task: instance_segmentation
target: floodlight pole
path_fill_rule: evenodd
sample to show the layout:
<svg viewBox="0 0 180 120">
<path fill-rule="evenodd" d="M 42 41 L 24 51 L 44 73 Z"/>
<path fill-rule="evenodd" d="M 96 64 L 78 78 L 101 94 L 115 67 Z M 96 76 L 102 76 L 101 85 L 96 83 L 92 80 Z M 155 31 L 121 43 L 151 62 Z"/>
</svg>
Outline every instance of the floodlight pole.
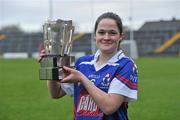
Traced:
<svg viewBox="0 0 180 120">
<path fill-rule="evenodd" d="M 49 0 L 49 19 L 53 19 L 53 1 L 51 0 Z"/>
<path fill-rule="evenodd" d="M 133 27 L 133 0 L 130 0 L 130 10 L 129 8 L 130 12 L 130 16 L 129 18 L 130 24 L 130 40 L 134 40 L 134 36 Z"/>
</svg>

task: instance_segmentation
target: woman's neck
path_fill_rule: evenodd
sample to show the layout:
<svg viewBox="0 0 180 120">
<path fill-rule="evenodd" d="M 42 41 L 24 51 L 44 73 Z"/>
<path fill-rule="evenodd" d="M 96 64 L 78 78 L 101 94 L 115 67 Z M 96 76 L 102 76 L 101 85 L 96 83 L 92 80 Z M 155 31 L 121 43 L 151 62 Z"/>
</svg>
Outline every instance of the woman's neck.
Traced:
<svg viewBox="0 0 180 120">
<path fill-rule="evenodd" d="M 100 66 L 108 62 L 108 60 L 112 58 L 117 52 L 109 53 L 103 53 L 101 52 L 99 56 L 97 61 L 97 65 Z"/>
</svg>

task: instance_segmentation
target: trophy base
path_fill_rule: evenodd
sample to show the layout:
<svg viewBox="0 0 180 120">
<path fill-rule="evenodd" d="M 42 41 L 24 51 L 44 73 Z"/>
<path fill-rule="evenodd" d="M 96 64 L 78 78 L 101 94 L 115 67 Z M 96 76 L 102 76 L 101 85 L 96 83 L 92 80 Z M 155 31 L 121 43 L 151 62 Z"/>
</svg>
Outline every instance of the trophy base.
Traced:
<svg viewBox="0 0 180 120">
<path fill-rule="evenodd" d="M 62 80 L 67 74 L 68 73 L 63 70 L 63 66 L 65 66 L 73 68 L 74 64 L 75 58 L 74 56 L 62 56 L 64 57 L 60 56 L 56 55 L 57 56 L 53 55 L 46 55 L 42 60 L 40 63 L 39 75 L 39 79 L 42 80 Z"/>
<path fill-rule="evenodd" d="M 66 74 L 64 70 L 63 69 L 63 68 L 56 67 L 54 68 L 43 68 L 39 69 L 39 79 L 42 80 L 62 80 L 65 76 L 67 73 Z"/>
</svg>

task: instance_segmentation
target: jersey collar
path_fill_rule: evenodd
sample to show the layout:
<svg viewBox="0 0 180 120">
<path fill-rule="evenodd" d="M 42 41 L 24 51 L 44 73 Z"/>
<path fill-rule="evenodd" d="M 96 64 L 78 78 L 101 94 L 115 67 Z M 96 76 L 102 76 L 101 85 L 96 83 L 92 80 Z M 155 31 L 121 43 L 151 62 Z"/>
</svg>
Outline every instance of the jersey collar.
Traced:
<svg viewBox="0 0 180 120">
<path fill-rule="evenodd" d="M 96 62 L 99 56 L 101 51 L 99 50 L 98 49 L 94 56 L 94 59 L 92 61 L 92 65 L 93 63 L 96 70 L 97 71 L 101 69 L 102 68 L 107 65 L 112 65 L 113 66 L 120 65 L 117 63 L 115 63 L 124 57 L 126 57 L 123 52 L 124 51 L 120 50 L 110 59 L 109 59 L 107 63 L 100 66 L 97 66 Z"/>
<path fill-rule="evenodd" d="M 123 52 L 122 50 L 119 50 L 113 57 L 108 60 L 108 63 L 114 63 L 118 61 L 124 57 L 126 57 Z M 98 49 L 94 56 L 94 60 L 92 61 L 96 62 L 99 56 L 101 51 L 99 50 Z"/>
</svg>

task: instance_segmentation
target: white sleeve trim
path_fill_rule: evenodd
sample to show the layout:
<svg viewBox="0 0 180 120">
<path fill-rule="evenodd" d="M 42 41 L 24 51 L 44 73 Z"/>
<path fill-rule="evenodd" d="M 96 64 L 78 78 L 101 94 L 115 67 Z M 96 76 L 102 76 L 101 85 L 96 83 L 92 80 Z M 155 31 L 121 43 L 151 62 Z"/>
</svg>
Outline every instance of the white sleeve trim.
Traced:
<svg viewBox="0 0 180 120">
<path fill-rule="evenodd" d="M 74 84 L 72 83 L 61 83 L 61 87 L 68 96 L 73 96 L 74 94 Z"/>
<path fill-rule="evenodd" d="M 122 95 L 126 97 L 126 101 L 128 102 L 131 101 L 136 101 L 137 99 L 137 90 L 133 90 L 127 87 L 126 85 L 116 78 L 114 78 L 111 83 L 109 88 L 108 93 L 112 93 Z"/>
</svg>

